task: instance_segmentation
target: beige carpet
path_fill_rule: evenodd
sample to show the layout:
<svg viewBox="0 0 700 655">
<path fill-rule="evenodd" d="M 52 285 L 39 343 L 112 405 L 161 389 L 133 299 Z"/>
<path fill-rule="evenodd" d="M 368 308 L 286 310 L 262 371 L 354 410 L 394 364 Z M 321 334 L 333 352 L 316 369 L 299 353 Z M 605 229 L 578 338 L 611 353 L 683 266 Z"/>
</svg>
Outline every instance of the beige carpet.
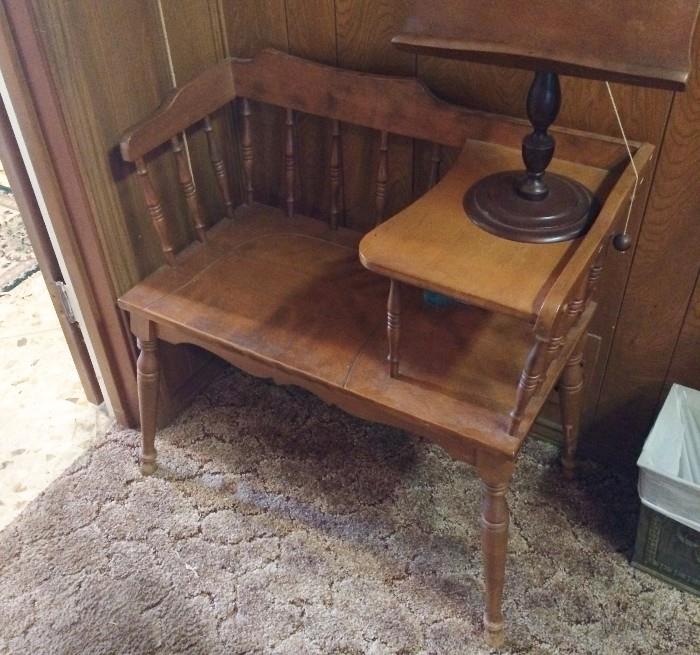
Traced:
<svg viewBox="0 0 700 655">
<path fill-rule="evenodd" d="M 80 460 L 0 534 L 0 653 L 77 655 L 129 653 L 440 654 L 482 653 L 480 630 L 481 596 L 478 518 L 479 485 L 471 469 L 450 460 L 441 451 L 402 432 L 358 421 L 298 390 L 277 387 L 232 371 L 214 384 L 159 440 L 161 471 L 155 478 L 141 479 L 135 465 L 137 433 L 114 431 Z M 632 569 L 627 560 L 633 544 L 637 505 L 633 480 L 621 478 L 592 465 L 584 465 L 581 479 L 570 484 L 561 479 L 553 447 L 531 442 L 523 454 L 510 496 L 513 516 L 505 607 L 509 626 L 506 653 L 698 653 L 700 601 Z"/>
</svg>

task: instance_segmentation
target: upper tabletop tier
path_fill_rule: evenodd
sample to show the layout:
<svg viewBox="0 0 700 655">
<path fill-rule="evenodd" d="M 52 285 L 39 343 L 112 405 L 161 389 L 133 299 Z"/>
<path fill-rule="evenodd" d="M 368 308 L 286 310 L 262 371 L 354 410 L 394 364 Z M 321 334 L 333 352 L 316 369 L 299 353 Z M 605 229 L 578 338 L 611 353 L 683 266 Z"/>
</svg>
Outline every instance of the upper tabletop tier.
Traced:
<svg viewBox="0 0 700 655">
<path fill-rule="evenodd" d="M 466 215 L 463 204 L 464 193 L 474 182 L 491 173 L 507 170 L 519 170 L 522 166 L 521 153 L 517 149 L 481 142 L 467 141 L 456 163 L 440 183 L 411 205 L 370 232 L 360 243 L 360 258 L 367 268 L 380 274 L 448 295 L 472 304 L 526 318 L 536 317 L 544 297 L 564 265 L 575 251 L 582 239 L 552 244 L 533 244 L 516 242 L 492 235 L 474 224 Z M 548 170 L 575 178 L 595 193 L 610 173 L 603 169 L 555 159 Z"/>
<path fill-rule="evenodd" d="M 545 68 L 557 73 L 679 90 L 685 88 L 690 68 L 692 43 L 699 5 L 696 0 L 490 0 L 415 0 L 403 32 L 392 40 L 398 46 L 425 53 L 530 69 Z"/>
</svg>

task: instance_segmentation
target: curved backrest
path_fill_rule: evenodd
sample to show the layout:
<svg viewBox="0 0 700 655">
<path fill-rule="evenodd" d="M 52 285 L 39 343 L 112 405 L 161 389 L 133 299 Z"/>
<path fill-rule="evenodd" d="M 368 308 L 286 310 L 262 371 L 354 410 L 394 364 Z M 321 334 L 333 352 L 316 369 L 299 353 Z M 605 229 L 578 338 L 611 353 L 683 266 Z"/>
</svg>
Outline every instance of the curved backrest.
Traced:
<svg viewBox="0 0 700 655">
<path fill-rule="evenodd" d="M 525 121 L 474 111 L 439 100 L 418 79 L 379 75 L 344 70 L 313 62 L 272 50 L 264 50 L 251 60 L 225 59 L 174 90 L 150 116 L 126 132 L 121 141 L 121 153 L 124 160 L 136 163 L 150 217 L 157 232 L 166 261 L 172 264 L 175 255 L 168 231 L 168 220 L 145 161 L 149 153 L 169 141 L 176 159 L 180 186 L 186 198 L 190 219 L 198 238 L 205 241 L 207 226 L 180 134 L 201 128 L 206 132 L 212 164 L 227 215 L 232 216 L 233 208 L 229 179 L 210 115 L 238 98 L 241 156 L 244 180 L 244 201 L 250 204 L 254 200 L 253 171 L 255 164 L 252 114 L 254 109 L 252 101 L 280 106 L 286 110 L 284 163 L 286 191 L 285 204 L 290 216 L 295 210 L 295 183 L 298 173 L 295 130 L 296 114 L 302 112 L 327 118 L 331 141 L 328 176 L 331 193 L 330 223 L 334 228 L 340 223 L 342 208 L 341 124 L 352 123 L 376 130 L 379 161 L 376 178 L 375 201 L 377 222 L 383 220 L 386 204 L 390 133 L 433 143 L 430 183 L 434 183 L 440 173 L 440 147 L 460 147 L 468 139 L 494 142 L 517 148 L 530 127 Z M 571 130 L 553 128 L 560 157 L 605 169 L 623 155 L 619 141 L 595 136 L 596 148 L 590 148 L 592 135 Z"/>
</svg>

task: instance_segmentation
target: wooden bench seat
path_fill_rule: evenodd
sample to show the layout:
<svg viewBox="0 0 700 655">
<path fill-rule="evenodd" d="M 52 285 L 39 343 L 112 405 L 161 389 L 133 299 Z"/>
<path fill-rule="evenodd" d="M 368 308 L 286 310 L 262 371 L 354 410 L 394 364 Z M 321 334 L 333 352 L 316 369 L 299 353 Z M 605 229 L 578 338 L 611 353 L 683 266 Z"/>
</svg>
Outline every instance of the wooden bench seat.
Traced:
<svg viewBox="0 0 700 655">
<path fill-rule="evenodd" d="M 223 219 L 210 231 L 208 241 L 181 252 L 174 266 L 161 268 L 125 294 L 118 302 L 133 318 L 155 323 L 158 338 L 174 343 L 216 344 L 217 353 L 240 367 L 269 377 L 294 376 L 296 383 L 318 393 L 342 407 L 352 407 L 360 401 L 372 406 L 367 416 L 429 436 L 441 431 L 449 448 L 464 454 L 477 445 L 510 456 L 516 453 L 525 435 L 508 436 L 506 417 L 514 402 L 519 374 L 533 338 L 529 324 L 510 317 L 461 304 L 437 309 L 424 306 L 418 288 L 407 293 L 402 375 L 396 379 L 386 376 L 386 340 L 384 314 L 388 282 L 363 268 L 357 257 L 357 244 L 362 235 L 346 229 L 330 230 L 325 222 L 297 215 L 290 219 L 279 209 L 256 204 L 237 208 L 232 219 Z"/>
<path fill-rule="evenodd" d="M 268 50 L 252 60 L 226 59 L 171 93 L 158 110 L 124 135 L 120 145 L 123 158 L 135 164 L 149 216 L 166 264 L 134 286 L 118 301 L 138 342 L 137 378 L 142 436 L 141 468 L 145 475 L 156 471 L 155 439 L 160 367 L 159 342 L 194 344 L 252 374 L 301 387 L 359 417 L 407 429 L 442 445 L 453 457 L 476 465 L 483 486 L 481 517 L 486 599 L 484 623 L 488 643 L 503 642 L 502 600 L 509 516 L 506 495 L 519 449 L 548 395 L 558 386 L 564 440 L 562 463 L 566 475 L 573 475 L 583 388 L 583 340 L 596 307 L 594 298 L 608 247 L 636 189 L 626 146 L 615 139 L 555 128 L 558 158 L 551 168 L 576 178 L 596 194 L 601 210 L 587 234 L 573 242 L 544 245 L 509 242 L 482 231 L 466 216 L 461 198 L 471 183 L 489 172 L 520 167 L 521 140 L 530 127 L 517 120 L 471 111 L 438 100 L 417 80 L 344 71 Z M 365 235 L 344 228 L 344 166 L 366 166 L 366 162 L 343 162 L 343 132 L 348 122 L 376 132 L 374 203 L 374 229 Z M 312 185 L 323 191 L 312 212 L 322 206 L 327 222 L 306 217 L 297 160 L 303 135 L 296 129 L 299 112 L 320 117 L 319 135 L 324 124 L 327 168 Z M 414 179 L 414 187 L 431 189 L 389 218 L 393 135 L 414 141 L 416 162 L 423 152 L 426 185 Z M 264 103 L 280 107 L 278 126 L 283 132 L 277 162 L 259 161 L 253 136 Z M 184 202 L 163 201 L 149 167 L 169 141 Z M 186 140 L 200 138 L 204 132 L 220 203 L 196 184 Z M 272 194 L 285 210 L 256 203 L 256 180 L 261 172 L 281 185 Z M 180 232 L 198 239 L 177 253 L 180 240 L 172 237 L 173 213 L 185 214 L 191 224 Z M 237 147 L 225 155 L 213 127 L 225 127 L 233 116 Z M 636 168 L 644 178 L 653 147 L 632 143 Z M 438 308 L 423 301 L 425 288 L 451 297 L 452 303 Z M 241 162 L 237 187 L 229 177 L 225 161 Z M 462 149 L 452 169 L 443 177 L 443 156 L 450 162 L 455 149 Z M 204 206 L 222 208 L 225 217 L 205 216 Z"/>
</svg>

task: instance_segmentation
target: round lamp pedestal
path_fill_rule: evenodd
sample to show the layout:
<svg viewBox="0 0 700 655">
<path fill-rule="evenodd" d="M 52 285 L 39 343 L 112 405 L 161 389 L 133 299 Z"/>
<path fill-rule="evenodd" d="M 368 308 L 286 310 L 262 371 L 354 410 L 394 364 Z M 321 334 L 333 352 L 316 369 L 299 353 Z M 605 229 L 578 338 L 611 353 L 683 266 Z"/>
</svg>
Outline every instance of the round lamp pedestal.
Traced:
<svg viewBox="0 0 700 655">
<path fill-rule="evenodd" d="M 482 179 L 470 188 L 464 198 L 465 210 L 472 221 L 487 231 L 510 240 L 539 243 L 549 243 L 570 240 L 582 235 L 590 225 L 594 204 L 592 194 L 584 186 L 572 179 L 552 173 L 547 173 L 544 178 L 550 192 L 544 200 L 528 200 L 517 192 L 518 184 L 523 180 L 523 171 L 508 171 L 495 174 Z"/>
<path fill-rule="evenodd" d="M 559 112 L 561 95 L 558 77 L 555 73 L 537 72 L 528 95 L 527 111 L 534 130 L 524 138 L 522 150 L 526 171 L 507 171 L 494 174 L 480 180 L 469 189 L 464 199 L 465 212 L 473 222 L 489 232 L 510 240 L 538 243 L 548 243 L 571 240 L 585 233 L 593 220 L 596 208 L 593 196 L 587 188 L 575 180 L 545 171 L 554 154 L 555 140 L 547 131 Z"/>
</svg>

